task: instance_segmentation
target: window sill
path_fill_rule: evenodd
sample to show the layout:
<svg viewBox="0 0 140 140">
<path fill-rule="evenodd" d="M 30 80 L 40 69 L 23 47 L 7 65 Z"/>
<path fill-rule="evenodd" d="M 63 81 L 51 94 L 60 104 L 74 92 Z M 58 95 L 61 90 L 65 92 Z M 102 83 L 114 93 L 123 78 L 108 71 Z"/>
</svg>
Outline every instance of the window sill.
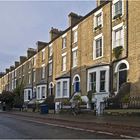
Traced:
<svg viewBox="0 0 140 140">
<path fill-rule="evenodd" d="M 78 66 L 76 65 L 77 66 L 72 66 L 72 69 L 74 69 Z"/>
<path fill-rule="evenodd" d="M 118 14 L 113 17 L 113 21 L 118 20 L 116 19 L 121 19 L 123 15 L 122 14 Z"/>
<path fill-rule="evenodd" d="M 65 47 L 61 49 L 63 50 L 62 51 L 66 49 L 66 47 Z"/>
<path fill-rule="evenodd" d="M 97 57 L 92 60 L 95 60 L 102 59 L 104 57 L 102 56 L 98 57 Z"/>
<path fill-rule="evenodd" d="M 100 31 L 103 26 L 102 25 L 102 24 L 99 25 L 94 28 L 95 31 L 99 29 Z"/>
</svg>

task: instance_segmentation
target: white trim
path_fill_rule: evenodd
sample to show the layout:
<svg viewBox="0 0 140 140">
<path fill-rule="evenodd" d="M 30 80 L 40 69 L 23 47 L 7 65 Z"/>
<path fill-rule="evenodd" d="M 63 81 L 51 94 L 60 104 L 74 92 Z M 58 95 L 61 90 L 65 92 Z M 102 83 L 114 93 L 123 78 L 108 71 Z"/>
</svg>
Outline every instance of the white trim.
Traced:
<svg viewBox="0 0 140 140">
<path fill-rule="evenodd" d="M 48 45 L 50 46 L 48 47 L 50 47 L 54 44 L 52 43 Z"/>
<path fill-rule="evenodd" d="M 129 70 L 129 64 L 126 60 L 122 60 L 118 62 L 115 68 L 115 74 L 116 72 L 117 74 L 119 65 L 123 63 L 126 64 L 127 67 L 126 70 Z"/>
<path fill-rule="evenodd" d="M 67 33 L 66 33 L 62 35 L 62 39 L 63 38 L 67 36 Z"/>
<path fill-rule="evenodd" d="M 72 31 L 74 31 L 78 29 L 78 25 L 74 27 L 73 26 Z"/>
<path fill-rule="evenodd" d="M 94 16 L 96 16 L 102 12 L 103 11 L 102 7 L 101 9 L 94 13 Z"/>
<path fill-rule="evenodd" d="M 42 52 L 46 51 L 45 50 L 45 49 L 46 48 L 42 49 Z"/>
<path fill-rule="evenodd" d="M 104 47 L 104 40 L 103 33 L 100 34 L 94 37 L 93 46 L 93 60 L 99 59 L 103 57 Z M 102 38 L 102 56 L 98 57 L 96 57 L 96 40 L 100 39 L 98 38 Z"/>
<path fill-rule="evenodd" d="M 73 85 L 75 78 L 78 77 L 79 79 L 79 83 L 81 80 L 79 74 L 76 74 L 73 78 L 73 80 L 72 85 Z"/>
<path fill-rule="evenodd" d="M 101 12 L 101 27 L 103 27 L 103 9 L 101 7 L 101 9 L 94 13 L 94 28 L 97 27 L 97 23 L 96 25 L 97 21 L 96 22 L 97 19 L 97 14 L 98 16 Z"/>
<path fill-rule="evenodd" d="M 102 93 L 104 92 L 100 92 L 100 71 L 104 71 L 105 70 L 106 71 L 106 75 L 105 78 L 106 76 L 105 82 L 106 80 L 105 87 L 105 91 L 106 89 L 105 93 L 109 93 L 109 66 L 99 66 L 101 67 L 92 68 L 88 70 L 87 75 L 87 93 L 90 89 L 89 86 L 90 80 L 89 75 L 90 77 L 90 73 L 96 72 L 96 89 L 97 93 Z"/>
<path fill-rule="evenodd" d="M 37 100 L 45 99 L 47 95 L 46 91 L 47 92 L 47 85 L 46 84 L 39 85 L 36 87 L 36 98 Z M 45 87 L 45 98 L 42 98 L 42 87 Z M 40 91 L 39 91 L 39 94 L 38 94 L 38 87 Z M 40 95 L 38 96 L 38 95 Z M 39 98 L 38 98 L 39 97 Z"/>
<path fill-rule="evenodd" d="M 117 25 L 112 28 L 112 49 L 116 47 L 114 46 L 115 36 L 115 31 L 120 28 L 122 28 L 122 34 L 123 32 L 122 40 L 123 38 L 122 42 L 122 46 L 124 47 L 124 37 L 125 39 L 124 35 L 125 37 L 124 31 L 125 27 L 124 29 L 124 23 L 123 22 Z"/>
<path fill-rule="evenodd" d="M 31 88 L 27 88 L 25 89 L 24 90 L 24 102 L 29 101 L 28 96 L 28 91 L 30 91 L 30 96 L 32 100 L 32 89 Z"/>
<path fill-rule="evenodd" d="M 52 63 L 52 60 L 50 60 L 49 63 Z"/>
<path fill-rule="evenodd" d="M 116 29 L 117 31 L 117 29 L 122 27 L 124 23 L 123 22 L 117 25 L 112 28 L 114 32 Z"/>
<path fill-rule="evenodd" d="M 62 54 L 62 57 L 67 55 L 67 52 L 66 52 Z"/>
<path fill-rule="evenodd" d="M 42 64 L 41 67 L 44 67 L 45 65 L 46 64 Z"/>
<path fill-rule="evenodd" d="M 70 95 L 69 88 L 69 78 L 65 78 L 63 79 L 57 80 L 56 83 L 56 93 L 55 91 L 56 95 L 55 93 L 55 98 L 69 98 L 69 93 Z M 63 82 L 66 81 L 67 83 L 67 96 L 63 96 Z M 57 83 L 59 83 L 60 81 L 60 96 L 57 95 L 57 91 L 58 87 L 57 88 Z"/>
<path fill-rule="evenodd" d="M 112 20 L 114 21 L 116 19 L 113 19 L 114 17 L 114 13 L 115 9 L 114 4 L 118 2 L 120 0 L 113 0 L 112 4 Z M 124 14 L 124 0 L 122 0 L 122 13 L 121 18 Z"/>
<path fill-rule="evenodd" d="M 49 89 L 51 86 L 50 85 L 52 84 L 54 88 L 54 83 L 52 82 L 49 83 Z"/>
<path fill-rule="evenodd" d="M 113 4 L 114 4 L 120 0 L 113 0 Z"/>
<path fill-rule="evenodd" d="M 78 48 L 78 46 L 77 46 L 73 48 L 72 47 L 72 52 L 77 50 Z"/>
<path fill-rule="evenodd" d="M 32 58 L 28 59 L 28 62 L 32 60 L 30 59 Z"/>
</svg>

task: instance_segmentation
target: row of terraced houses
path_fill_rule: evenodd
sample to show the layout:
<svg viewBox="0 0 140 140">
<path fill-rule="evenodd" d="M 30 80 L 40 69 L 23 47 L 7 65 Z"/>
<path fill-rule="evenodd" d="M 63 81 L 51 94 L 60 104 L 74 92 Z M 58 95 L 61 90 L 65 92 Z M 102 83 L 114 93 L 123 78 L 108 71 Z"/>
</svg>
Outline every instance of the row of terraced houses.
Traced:
<svg viewBox="0 0 140 140">
<path fill-rule="evenodd" d="M 16 61 L 14 66 L 7 69 L 5 73 L 1 73 L 0 80 L 0 92 L 2 93 L 3 90 L 12 91 L 22 82 L 24 83 L 24 102 L 29 101 L 35 98 L 40 101 L 51 95 L 55 95 L 56 110 L 62 101 L 67 98 L 71 98 L 75 93 L 79 92 L 83 98 L 87 95 L 88 91 L 92 91 L 95 95 L 93 100 L 96 104 L 96 108 L 98 109 L 104 101 L 104 98 L 109 97 L 113 92 L 116 96 L 123 83 L 130 82 L 130 93 L 131 97 L 135 97 L 140 96 L 140 25 L 140 1 L 124 0 L 114 0 L 110 1 L 106 0 L 97 0 L 97 4 L 96 8 L 86 15 L 82 16 L 72 13 L 68 14 L 69 22 L 69 26 L 65 31 L 61 31 L 53 27 L 50 32 L 50 40 L 48 43 L 39 41 L 37 43 L 37 49 L 28 48 L 27 52 L 27 56 L 20 56 L 20 61 Z"/>
</svg>

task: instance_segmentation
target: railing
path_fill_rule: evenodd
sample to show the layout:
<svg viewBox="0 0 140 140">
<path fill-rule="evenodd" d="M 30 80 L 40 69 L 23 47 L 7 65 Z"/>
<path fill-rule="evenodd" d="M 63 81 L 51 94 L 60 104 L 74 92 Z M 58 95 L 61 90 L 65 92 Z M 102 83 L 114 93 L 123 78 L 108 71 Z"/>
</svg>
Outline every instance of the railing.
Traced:
<svg viewBox="0 0 140 140">
<path fill-rule="evenodd" d="M 139 108 L 140 110 L 140 97 L 130 97 L 129 106 L 129 108 L 137 108 L 135 109 Z"/>
</svg>

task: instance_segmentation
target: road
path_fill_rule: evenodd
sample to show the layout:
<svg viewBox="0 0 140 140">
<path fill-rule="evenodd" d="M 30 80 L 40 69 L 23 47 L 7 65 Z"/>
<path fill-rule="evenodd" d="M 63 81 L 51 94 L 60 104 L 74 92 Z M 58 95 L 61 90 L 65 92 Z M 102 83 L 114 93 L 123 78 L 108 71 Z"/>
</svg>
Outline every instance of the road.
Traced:
<svg viewBox="0 0 140 140">
<path fill-rule="evenodd" d="M 118 138 L 118 137 L 105 134 L 94 133 L 92 132 L 87 132 L 82 130 L 78 130 L 70 128 L 67 128 L 56 126 L 51 125 L 43 123 L 33 120 L 31 122 L 31 118 L 27 119 L 29 118 L 24 119 L 21 117 L 17 117 L 10 115 L 6 115 L 2 113 L 0 113 L 0 139 L 48 139 L 46 138 L 53 139 L 92 139 L 100 139 L 105 138 L 103 139 L 112 138 Z"/>
</svg>

